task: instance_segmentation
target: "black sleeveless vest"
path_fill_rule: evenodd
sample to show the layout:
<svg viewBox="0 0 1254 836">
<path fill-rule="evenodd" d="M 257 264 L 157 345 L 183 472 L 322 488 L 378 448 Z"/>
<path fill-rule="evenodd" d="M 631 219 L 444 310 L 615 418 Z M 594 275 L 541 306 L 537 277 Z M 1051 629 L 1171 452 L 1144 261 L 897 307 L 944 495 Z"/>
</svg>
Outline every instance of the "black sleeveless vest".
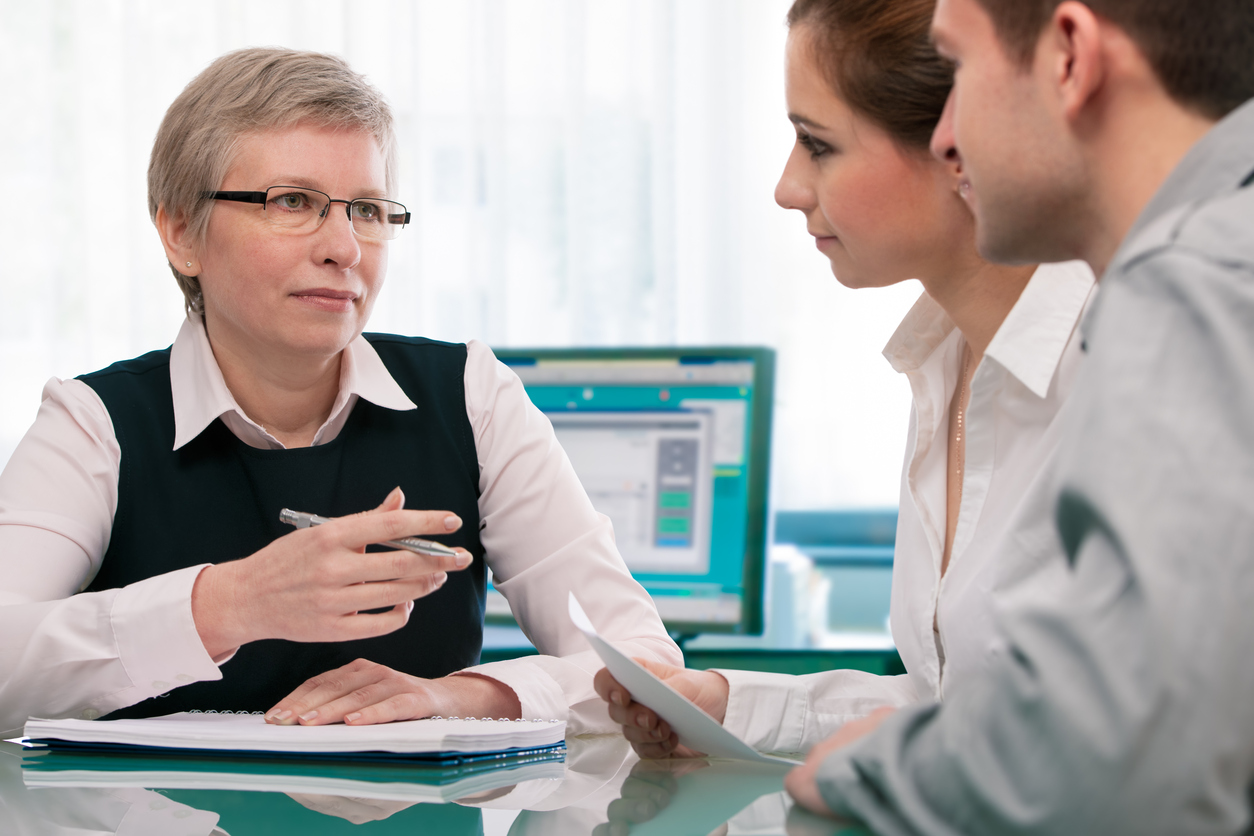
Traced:
<svg viewBox="0 0 1254 836">
<path fill-rule="evenodd" d="M 370 333 L 366 337 L 416 409 L 396 412 L 359 399 L 339 436 L 323 446 L 285 450 L 259 450 L 242 443 L 219 419 L 176 452 L 168 349 L 123 362 L 80 378 L 97 392 L 109 412 L 121 450 L 118 502 L 109 545 L 100 570 L 86 591 L 115 588 L 180 568 L 246 557 L 293 529 L 278 520 L 281 507 L 332 517 L 373 509 L 397 484 L 404 490 L 407 508 L 450 510 L 464 521 L 458 533 L 432 539 L 468 549 L 476 558 L 469 569 L 451 573 L 442 589 L 417 601 L 406 627 L 384 637 L 338 643 L 300 643 L 271 639 L 246 645 L 222 667 L 223 680 L 190 684 L 108 715 L 110 719 L 153 716 L 189 709 L 265 711 L 309 678 L 363 657 L 418 677 L 435 678 L 479 662 L 486 576 L 479 534 L 477 455 L 464 395 L 465 345 Z"/>
</svg>

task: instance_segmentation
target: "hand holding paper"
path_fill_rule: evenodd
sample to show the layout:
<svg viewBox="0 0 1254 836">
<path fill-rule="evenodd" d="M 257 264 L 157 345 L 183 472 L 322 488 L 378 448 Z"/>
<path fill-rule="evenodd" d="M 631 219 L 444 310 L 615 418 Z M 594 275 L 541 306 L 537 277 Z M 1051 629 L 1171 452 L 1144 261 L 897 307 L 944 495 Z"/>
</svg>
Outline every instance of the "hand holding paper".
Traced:
<svg viewBox="0 0 1254 836">
<path fill-rule="evenodd" d="M 599 636 L 585 612 L 571 592 L 568 603 L 571 619 L 584 634 L 615 680 L 630 692 L 633 700 L 647 706 L 670 725 L 682 745 L 711 757 L 794 765 L 799 761 L 760 754 L 724 728 L 721 724 L 636 662 L 616 649 Z"/>
<path fill-rule="evenodd" d="M 628 689 L 614 678 L 608 668 L 603 668 L 595 675 L 593 683 L 597 694 L 607 702 L 610 719 L 621 727 L 622 733 L 642 759 L 698 758 L 704 755 L 680 744 L 677 733 L 650 707 L 633 699 Z M 730 689 L 729 682 L 722 674 L 711 671 L 695 670 L 638 657 L 637 662 L 666 685 L 721 724 L 725 719 Z"/>
</svg>

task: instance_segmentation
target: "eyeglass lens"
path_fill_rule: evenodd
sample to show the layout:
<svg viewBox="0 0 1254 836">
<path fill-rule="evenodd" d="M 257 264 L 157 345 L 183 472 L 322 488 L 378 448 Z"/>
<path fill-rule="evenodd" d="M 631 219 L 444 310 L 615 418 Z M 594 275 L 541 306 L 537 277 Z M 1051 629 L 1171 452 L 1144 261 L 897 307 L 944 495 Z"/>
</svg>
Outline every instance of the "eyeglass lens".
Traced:
<svg viewBox="0 0 1254 836">
<path fill-rule="evenodd" d="M 282 228 L 300 232 L 309 231 L 319 226 L 331 210 L 331 197 L 319 191 L 278 185 L 266 191 L 265 216 L 268 222 Z M 372 239 L 390 239 L 397 236 L 407 220 L 405 206 L 393 201 L 376 198 L 359 198 L 351 201 L 346 208 L 355 233 L 361 237 Z"/>
</svg>

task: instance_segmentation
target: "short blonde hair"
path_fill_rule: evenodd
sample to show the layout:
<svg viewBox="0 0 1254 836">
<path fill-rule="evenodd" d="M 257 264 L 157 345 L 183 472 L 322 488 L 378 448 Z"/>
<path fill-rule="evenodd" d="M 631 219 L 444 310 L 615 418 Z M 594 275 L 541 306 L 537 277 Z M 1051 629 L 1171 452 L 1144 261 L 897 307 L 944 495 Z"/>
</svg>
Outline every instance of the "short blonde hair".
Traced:
<svg viewBox="0 0 1254 836">
<path fill-rule="evenodd" d="M 148 170 L 148 200 L 150 217 L 155 218 L 160 206 L 172 217 L 183 217 L 194 240 L 203 241 L 214 202 L 202 196 L 206 192 L 219 190 L 235 158 L 239 138 L 246 133 L 293 126 L 301 122 L 367 131 L 377 139 L 384 158 L 387 193 L 395 193 L 397 146 L 391 110 L 380 92 L 338 56 L 280 48 L 248 48 L 224 54 L 194 78 L 169 107 L 157 133 Z M 198 278 L 186 275 L 170 264 L 189 313 L 203 314 L 203 297 Z"/>
</svg>

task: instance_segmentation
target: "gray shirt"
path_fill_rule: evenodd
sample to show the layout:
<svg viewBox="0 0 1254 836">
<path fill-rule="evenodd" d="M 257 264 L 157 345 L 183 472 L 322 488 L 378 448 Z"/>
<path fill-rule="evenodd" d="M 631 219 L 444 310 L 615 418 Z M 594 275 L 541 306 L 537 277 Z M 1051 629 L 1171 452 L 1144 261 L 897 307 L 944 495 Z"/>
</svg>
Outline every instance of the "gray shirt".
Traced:
<svg viewBox="0 0 1254 836">
<path fill-rule="evenodd" d="M 985 674 L 946 694 L 946 702 L 900 710 L 875 733 L 826 759 L 819 773 L 819 788 L 831 808 L 885 833 L 964 834 L 1041 833 L 1230 834 L 1250 827 L 1249 789 L 1254 773 L 1254 187 L 1254 104 L 1252 100 L 1223 120 L 1188 153 L 1139 218 L 1102 280 L 1102 290 L 1084 326 L 1090 356 L 1073 392 L 1063 450 L 1047 487 L 1055 496 L 1057 528 L 1050 536 L 1012 540 L 1021 553 L 1005 563 L 1036 568 L 999 581 L 999 642 Z"/>
</svg>

